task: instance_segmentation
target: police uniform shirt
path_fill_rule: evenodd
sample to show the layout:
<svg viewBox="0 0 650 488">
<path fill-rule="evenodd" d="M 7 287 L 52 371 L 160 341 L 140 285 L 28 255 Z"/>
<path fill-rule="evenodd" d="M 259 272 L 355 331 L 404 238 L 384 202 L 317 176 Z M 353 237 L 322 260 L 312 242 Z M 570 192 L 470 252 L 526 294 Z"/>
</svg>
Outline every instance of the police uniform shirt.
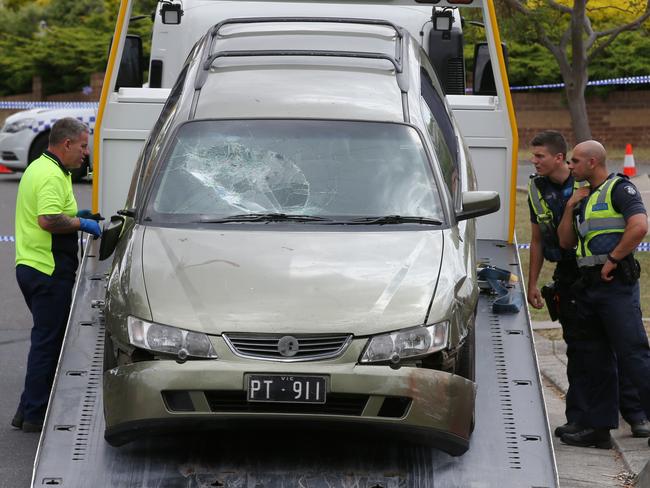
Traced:
<svg viewBox="0 0 650 488">
<path fill-rule="evenodd" d="M 617 182 L 612 190 L 611 198 L 613 209 L 622 214 L 626 222 L 631 216 L 639 214 L 647 214 L 640 193 L 627 177 L 622 175 L 617 175 L 623 178 Z M 614 249 L 622 237 L 622 233 L 596 235 L 590 242 L 589 247 L 593 254 L 605 254 Z M 579 207 L 579 221 L 584 222 L 585 205 L 588 198 L 584 198 Z M 615 176 L 612 172 L 607 179 L 609 179 Z M 590 194 L 593 194 L 593 189 Z"/>
<path fill-rule="evenodd" d="M 547 177 L 532 175 L 531 178 L 536 178 L 536 183 L 544 200 L 553 214 L 553 222 L 556 229 L 559 225 L 567 202 L 573 193 L 574 179 L 571 174 L 561 185 L 554 182 Z M 562 261 L 575 258 L 575 251 L 562 249 L 560 247 Z M 531 223 L 537 224 L 537 218 L 531 203 L 529 199 L 528 203 Z"/>
<path fill-rule="evenodd" d="M 28 166 L 19 183 L 16 207 L 16 264 L 29 266 L 49 276 L 74 280 L 78 263 L 77 232 L 62 234 L 54 234 L 42 229 L 38 223 L 38 216 L 63 214 L 73 218 L 78 210 L 72 187 L 71 174 L 56 156 L 47 150 L 42 155 Z"/>
</svg>

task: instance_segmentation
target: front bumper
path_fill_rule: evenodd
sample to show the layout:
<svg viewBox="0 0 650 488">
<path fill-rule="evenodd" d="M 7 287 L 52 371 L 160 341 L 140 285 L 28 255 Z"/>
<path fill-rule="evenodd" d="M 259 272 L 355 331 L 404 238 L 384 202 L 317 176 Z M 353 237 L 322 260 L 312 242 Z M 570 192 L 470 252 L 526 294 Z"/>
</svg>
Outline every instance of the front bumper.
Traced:
<svg viewBox="0 0 650 488">
<path fill-rule="evenodd" d="M 460 455 L 468 449 L 474 410 L 475 384 L 462 377 L 439 371 L 414 367 L 391 368 L 387 366 L 372 366 L 332 361 L 291 363 L 265 362 L 239 359 L 192 361 L 180 364 L 173 360 L 162 360 L 141 362 L 115 368 L 104 373 L 104 408 L 106 423 L 105 439 L 113 445 L 120 445 L 146 434 L 164 432 L 259 426 L 298 430 L 307 427 L 331 429 L 342 428 L 347 435 L 357 427 L 362 431 L 375 434 L 382 431 L 419 443 L 432 445 L 453 455 Z M 329 379 L 328 401 L 351 400 L 358 408 L 317 412 L 293 403 L 289 409 L 277 409 L 278 403 L 256 403 L 254 408 L 248 408 L 245 391 L 245 376 L 249 373 L 307 375 L 326 375 Z M 169 392 L 182 395 L 186 400 L 181 407 L 170 404 Z"/>
<path fill-rule="evenodd" d="M 32 130 L 23 130 L 15 133 L 0 132 L 0 163 L 13 170 L 20 171 L 24 171 L 27 166 L 27 162 L 30 144 L 34 137 Z"/>
</svg>

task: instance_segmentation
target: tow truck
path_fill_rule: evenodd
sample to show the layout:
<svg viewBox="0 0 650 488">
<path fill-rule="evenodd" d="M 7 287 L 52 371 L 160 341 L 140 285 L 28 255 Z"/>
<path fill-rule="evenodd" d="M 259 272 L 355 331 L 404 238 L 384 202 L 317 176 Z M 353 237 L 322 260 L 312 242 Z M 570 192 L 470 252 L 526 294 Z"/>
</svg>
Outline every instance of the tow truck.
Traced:
<svg viewBox="0 0 650 488">
<path fill-rule="evenodd" d="M 487 487 L 502 486 L 557 487 L 558 479 L 528 311 L 521 281 L 511 281 L 508 292 L 520 298 L 521 306 L 515 313 L 497 314 L 494 294 L 481 294 L 477 308 L 475 365 L 477 390 L 474 430 L 468 452 L 456 458 L 434 448 L 395 442 L 339 441 L 331 436 L 320 437 L 292 431 L 271 439 L 251 431 L 225 436 L 177 435 L 160 438 L 144 438 L 116 449 L 105 442 L 102 391 L 105 331 L 102 312 L 110 260 L 100 260 L 100 241 L 88 241 L 79 272 L 70 317 L 34 467 L 32 486 L 201 487 L 217 486 L 234 487 L 330 486 L 351 487 Z M 114 92 L 119 62 L 137 66 L 138 40 L 126 35 L 133 0 L 122 0 L 97 117 L 94 148 L 93 209 L 109 216 L 123 207 L 136 159 L 165 102 L 183 61 L 196 39 L 212 25 L 229 18 L 271 16 L 361 17 L 395 22 L 422 41 L 444 85 L 448 100 L 473 158 L 479 189 L 499 191 L 502 201 L 502 210 L 478 221 L 478 260 L 521 276 L 514 229 L 517 153 L 517 132 L 493 0 L 406 0 L 286 2 L 260 1 L 207 1 L 161 2 L 155 19 L 148 88 L 124 85 Z M 483 13 L 486 43 L 476 48 L 474 86 L 471 92 L 465 88 L 459 7 L 473 8 Z"/>
</svg>

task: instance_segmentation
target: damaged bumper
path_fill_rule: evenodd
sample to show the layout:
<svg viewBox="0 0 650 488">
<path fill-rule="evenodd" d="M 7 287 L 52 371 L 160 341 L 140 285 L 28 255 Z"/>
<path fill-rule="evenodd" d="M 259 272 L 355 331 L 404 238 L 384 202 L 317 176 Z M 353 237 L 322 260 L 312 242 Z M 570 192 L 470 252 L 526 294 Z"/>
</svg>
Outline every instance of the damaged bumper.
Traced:
<svg viewBox="0 0 650 488">
<path fill-rule="evenodd" d="M 416 367 L 363 366 L 358 364 L 314 363 L 274 363 L 254 361 L 190 361 L 180 364 L 173 360 L 156 360 L 117 367 L 104 373 L 104 395 L 106 423 L 106 440 L 113 445 L 120 445 L 145 435 L 178 431 L 257 427 L 301 429 L 307 427 L 344 430 L 347 436 L 354 432 L 395 436 L 421 444 L 432 445 L 452 455 L 462 455 L 468 448 L 474 409 L 475 384 L 458 375 Z M 326 377 L 328 388 L 326 402 L 321 405 L 272 402 L 247 402 L 247 375 L 248 374 L 317 375 Z"/>
</svg>

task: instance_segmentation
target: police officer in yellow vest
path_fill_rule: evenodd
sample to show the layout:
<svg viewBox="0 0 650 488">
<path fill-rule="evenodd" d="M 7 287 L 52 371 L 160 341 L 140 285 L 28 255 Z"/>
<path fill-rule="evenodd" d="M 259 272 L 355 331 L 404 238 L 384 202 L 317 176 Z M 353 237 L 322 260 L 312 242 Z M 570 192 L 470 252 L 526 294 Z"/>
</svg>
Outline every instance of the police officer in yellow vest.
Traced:
<svg viewBox="0 0 650 488">
<path fill-rule="evenodd" d="M 590 359 L 591 391 L 588 427 L 579 432 L 562 434 L 563 443 L 585 447 L 607 447 L 611 444 L 607 416 L 612 410 L 611 404 L 617 402 L 617 396 L 607 394 L 601 389 L 617 371 L 617 358 L 621 374 L 627 377 L 636 388 L 646 416 L 650 416 L 650 348 L 642 321 L 638 281 L 640 270 L 633 253 L 648 231 L 647 214 L 637 189 L 625 177 L 608 173 L 605 148 L 598 141 L 585 141 L 575 147 L 568 167 L 577 181 L 589 181 L 589 187 L 576 190 L 568 201 L 558 229 L 560 244 L 565 249 L 576 248 L 576 255 L 581 277 L 575 289 L 578 321 L 601 332 L 603 339 L 613 352 L 602 353 Z"/>
<path fill-rule="evenodd" d="M 48 149 L 28 166 L 19 184 L 16 208 L 16 278 L 33 318 L 33 323 L 24 388 L 12 426 L 27 432 L 37 432 L 41 430 L 68 317 L 78 261 L 77 231 L 81 230 L 97 237 L 101 232 L 98 222 L 88 217 L 89 210 L 78 212 L 71 181 L 70 170 L 79 168 L 88 154 L 88 127 L 74 118 L 65 118 L 57 121 L 51 128 Z"/>
<path fill-rule="evenodd" d="M 567 345 L 567 376 L 569 387 L 566 396 L 566 413 L 567 423 L 554 429 L 557 438 L 566 433 L 575 433 L 583 430 L 587 421 L 583 416 L 592 409 L 589 404 L 590 380 L 589 370 L 597 366 L 587 364 L 591 358 L 598 357 L 600 348 L 610 348 L 602 339 L 601 333 L 585 326 L 576 320 L 576 307 L 572 289 L 579 276 L 574 249 L 566 250 L 560 247 L 557 234 L 557 227 L 563 214 L 564 208 L 576 187 L 587 185 L 575 181 L 566 163 L 567 144 L 562 134 L 556 131 L 548 130 L 537 134 L 530 142 L 532 158 L 536 173 L 530 178 L 528 195 L 531 220 L 531 239 L 528 286 L 528 300 L 532 307 L 542 309 L 545 298 L 551 319 L 560 321 L 564 340 Z M 625 377 L 621 375 L 618 389 L 621 415 L 630 424 L 633 437 L 650 437 L 650 425 L 642 408 L 636 390 Z M 545 259 L 555 264 L 552 285 L 539 290 L 537 281 Z M 616 377 L 610 375 L 610 382 L 602 384 L 603 392 L 611 397 L 617 395 Z M 613 403 L 609 412 L 600 416 L 609 419 L 608 427 L 615 428 L 618 423 L 618 411 Z"/>
</svg>

